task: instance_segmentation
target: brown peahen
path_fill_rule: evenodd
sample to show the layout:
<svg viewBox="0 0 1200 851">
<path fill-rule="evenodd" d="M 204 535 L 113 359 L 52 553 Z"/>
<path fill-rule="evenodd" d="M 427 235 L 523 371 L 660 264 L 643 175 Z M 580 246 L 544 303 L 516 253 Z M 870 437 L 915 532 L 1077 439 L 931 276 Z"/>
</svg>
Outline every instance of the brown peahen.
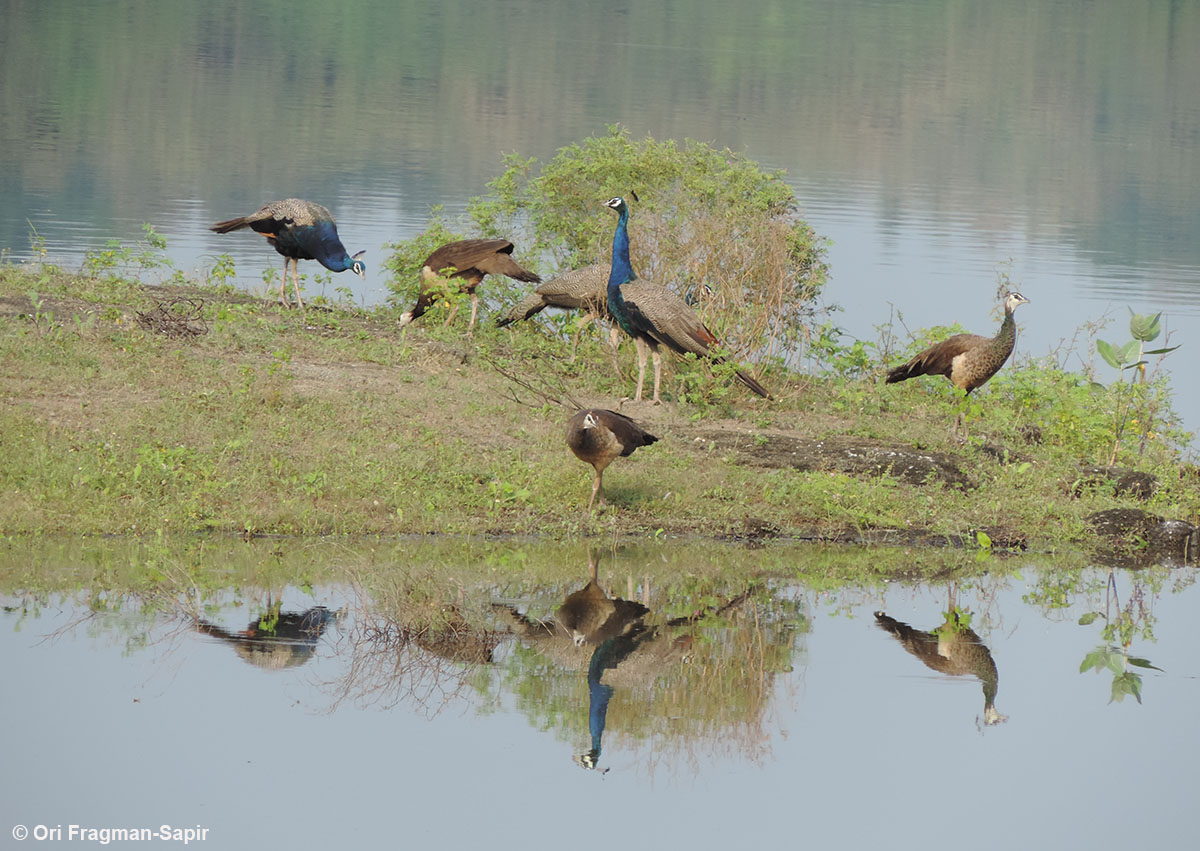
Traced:
<svg viewBox="0 0 1200 851">
<path fill-rule="evenodd" d="M 952 676 L 974 675 L 981 682 L 984 699 L 984 723 L 989 726 L 1008 720 L 996 710 L 994 703 L 998 688 L 998 671 L 990 652 L 976 633 L 961 622 L 962 611 L 952 605 L 944 625 L 928 632 L 916 629 L 879 611 L 875 612 L 877 626 L 894 636 L 907 652 L 921 660 L 930 669 Z"/>
<path fill-rule="evenodd" d="M 595 477 L 588 509 L 591 510 L 598 497 L 604 503 L 602 480 L 604 470 L 615 458 L 629 456 L 638 448 L 655 443 L 659 439 L 644 430 L 628 417 L 610 410 L 593 408 L 581 410 L 571 417 L 567 424 L 566 437 L 567 445 L 578 458 L 594 467 Z"/>
<path fill-rule="evenodd" d="M 437 249 L 425 260 L 421 272 L 421 287 L 417 302 L 412 309 L 401 316 L 400 326 L 406 325 L 422 315 L 434 300 L 435 296 L 431 285 L 442 277 L 463 279 L 460 290 L 471 294 L 472 311 L 468 329 L 473 328 L 476 320 L 479 300 L 476 289 L 487 274 L 500 274 L 524 282 L 541 283 L 540 276 L 522 267 L 512 259 L 514 247 L 510 241 L 502 239 L 469 239 L 445 244 Z M 452 321 L 457 311 L 456 305 L 446 319 L 446 325 Z M 451 269 L 455 270 L 446 276 L 441 273 Z"/>
<path fill-rule="evenodd" d="M 498 327 L 503 327 L 513 322 L 527 320 L 547 307 L 553 307 L 571 310 L 585 310 L 594 319 L 608 316 L 606 301 L 606 290 L 610 267 L 606 264 L 595 264 L 570 271 L 544 282 L 496 322 Z"/>
<path fill-rule="evenodd" d="M 582 588 L 567 596 L 555 613 L 555 623 L 570 638 L 576 647 L 586 644 L 601 644 L 610 639 L 625 634 L 642 620 L 649 611 L 642 603 L 609 597 L 598 584 L 598 558 L 593 554 L 589 554 L 589 582 Z"/>
<path fill-rule="evenodd" d="M 1017 307 L 1030 302 L 1018 292 L 1009 292 L 1004 299 L 1005 316 L 997 335 L 991 338 L 970 334 L 956 334 L 924 350 L 905 363 L 888 371 L 885 383 L 894 383 L 923 375 L 941 375 L 946 377 L 957 387 L 964 391 L 964 397 L 985 383 L 1000 370 L 1014 349 L 1017 331 L 1013 313 Z M 961 412 L 955 428 L 956 434 L 964 419 Z"/>
<path fill-rule="evenodd" d="M 285 257 L 283 277 L 280 283 L 280 295 L 285 306 L 291 306 L 286 295 L 286 288 L 288 268 L 291 262 L 295 296 L 299 307 L 303 309 L 298 276 L 298 263 L 299 259 L 316 260 L 333 272 L 352 270 L 365 280 L 365 265 L 361 259 L 365 250 L 350 256 L 338 236 L 335 219 L 328 209 L 318 204 L 300 199 L 290 198 L 265 204 L 253 214 L 216 223 L 209 228 L 216 233 L 226 233 L 248 227 L 265 237 L 280 255 Z"/>
<path fill-rule="evenodd" d="M 635 401 L 641 401 L 645 371 L 647 346 L 654 359 L 655 377 L 653 403 L 660 403 L 661 358 L 658 349 L 663 344 L 680 355 L 690 353 L 719 362 L 710 350 L 720 343 L 686 302 L 663 287 L 638 280 L 630 264 L 627 224 L 629 213 L 624 198 L 614 197 L 605 204 L 618 213 L 618 223 L 614 233 L 612 262 L 606 292 L 607 309 L 623 330 L 641 344 L 638 349 L 639 371 Z M 768 399 L 772 398 L 764 386 L 743 370 L 735 370 L 736 377 L 756 394 Z"/>
</svg>

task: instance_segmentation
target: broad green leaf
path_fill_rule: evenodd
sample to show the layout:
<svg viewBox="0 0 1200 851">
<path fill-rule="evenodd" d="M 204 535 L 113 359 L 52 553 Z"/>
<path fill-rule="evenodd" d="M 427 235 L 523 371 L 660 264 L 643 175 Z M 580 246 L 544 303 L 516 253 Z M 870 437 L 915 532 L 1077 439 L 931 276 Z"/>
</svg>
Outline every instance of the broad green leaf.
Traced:
<svg viewBox="0 0 1200 851">
<path fill-rule="evenodd" d="M 1157 338 L 1161 330 L 1159 320 L 1161 316 L 1161 312 L 1152 316 L 1135 314 L 1130 310 L 1131 315 L 1130 324 L 1130 330 L 1133 337 L 1137 340 L 1147 342 Z"/>
<path fill-rule="evenodd" d="M 1121 703 L 1125 695 L 1133 695 L 1137 700 L 1139 704 L 1141 703 L 1140 694 L 1140 678 L 1137 674 L 1127 673 L 1113 678 L 1112 689 L 1110 703 L 1114 701 Z"/>
<path fill-rule="evenodd" d="M 1088 654 L 1080 665 L 1080 673 L 1090 670 L 1098 671 L 1105 667 L 1107 659 L 1108 651 L 1104 648 L 1100 648 Z"/>
<path fill-rule="evenodd" d="M 1122 365 L 1122 361 L 1120 360 L 1120 356 L 1114 346 L 1103 340 L 1096 340 L 1096 346 L 1097 350 L 1108 364 L 1116 369 L 1120 369 Z"/>
<path fill-rule="evenodd" d="M 1026 461 L 1019 464 L 1015 471 L 1019 474 L 1022 474 L 1029 470 L 1032 466 L 1031 462 Z"/>
<path fill-rule="evenodd" d="M 983 531 L 978 531 L 976 536 L 978 545 L 981 549 L 990 549 L 992 546 L 992 542 L 989 536 Z"/>
<path fill-rule="evenodd" d="M 1119 351 L 1119 356 L 1123 364 L 1132 362 L 1137 356 L 1140 349 L 1138 340 L 1131 340 L 1124 345 Z"/>
<path fill-rule="evenodd" d="M 1106 661 L 1108 668 L 1115 674 L 1122 676 L 1125 672 L 1124 658 L 1119 652 L 1109 652 Z"/>
<path fill-rule="evenodd" d="M 1182 344 L 1174 346 L 1146 351 L 1143 354 L 1150 355 L 1156 355 L 1169 353 L 1179 348 Z"/>
<path fill-rule="evenodd" d="M 1078 621 L 1078 625 L 1088 625 L 1095 621 L 1098 616 L 1096 612 L 1089 612 L 1081 616 Z"/>
</svg>

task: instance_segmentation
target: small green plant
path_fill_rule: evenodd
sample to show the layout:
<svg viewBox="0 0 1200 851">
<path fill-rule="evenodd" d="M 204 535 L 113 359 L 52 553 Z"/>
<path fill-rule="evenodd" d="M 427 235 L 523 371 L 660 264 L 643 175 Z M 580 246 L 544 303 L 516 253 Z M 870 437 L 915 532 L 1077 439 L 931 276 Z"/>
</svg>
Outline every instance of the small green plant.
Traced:
<svg viewBox="0 0 1200 851">
<path fill-rule="evenodd" d="M 27 218 L 26 220 L 29 227 L 30 234 L 29 239 L 31 255 L 41 260 L 45 259 L 48 253 L 45 238 L 40 235 L 31 221 Z"/>
<path fill-rule="evenodd" d="M 33 310 L 30 316 L 39 337 L 54 329 L 55 325 L 53 312 L 44 310 L 45 300 L 35 291 L 29 291 L 27 295 Z"/>
<path fill-rule="evenodd" d="M 1158 338 L 1161 332 L 1161 312 L 1152 316 L 1135 314 L 1130 308 L 1130 332 L 1133 339 L 1119 347 L 1102 340 L 1095 341 L 1097 350 L 1108 364 L 1119 371 L 1135 370 L 1140 383 L 1145 384 L 1147 380 L 1147 363 L 1146 356 L 1155 355 L 1162 357 L 1178 349 L 1179 345 L 1149 350 L 1145 350 L 1145 344 Z"/>
<path fill-rule="evenodd" d="M 208 274 L 208 280 L 209 284 L 225 292 L 231 289 L 231 284 L 236 278 L 236 274 L 234 258 L 228 254 L 221 254 L 216 257 Z"/>
<path fill-rule="evenodd" d="M 126 245 L 116 238 L 106 242 L 103 248 L 90 250 L 85 253 L 82 270 L 92 278 L 98 277 L 103 273 L 114 276 L 121 271 L 143 271 L 154 268 L 169 267 L 174 264 L 164 253 L 167 246 L 167 241 L 150 223 L 142 223 L 143 240 L 132 245 Z"/>
<path fill-rule="evenodd" d="M 1132 426 L 1139 435 L 1138 455 L 1144 454 L 1147 442 L 1155 436 L 1154 427 L 1161 404 L 1161 395 L 1153 386 L 1153 380 L 1164 357 L 1180 347 L 1179 345 L 1147 350 L 1144 345 L 1158 338 L 1161 332 L 1161 312 L 1152 316 L 1136 314 L 1130 309 L 1130 332 L 1132 339 L 1119 347 L 1100 339 L 1096 340 L 1096 349 L 1109 365 L 1121 372 L 1132 370 L 1134 376 L 1128 385 L 1119 383 L 1112 388 L 1117 402 L 1113 411 L 1113 441 L 1108 463 L 1115 463 L 1124 436 Z M 1147 356 L 1159 356 L 1153 369 L 1147 372 Z"/>
</svg>

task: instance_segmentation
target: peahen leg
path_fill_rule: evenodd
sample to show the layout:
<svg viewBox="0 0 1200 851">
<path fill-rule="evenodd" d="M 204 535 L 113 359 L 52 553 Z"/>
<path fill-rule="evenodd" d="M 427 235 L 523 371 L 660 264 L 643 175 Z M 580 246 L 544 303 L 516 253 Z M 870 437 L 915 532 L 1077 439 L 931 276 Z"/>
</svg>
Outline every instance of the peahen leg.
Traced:
<svg viewBox="0 0 1200 851">
<path fill-rule="evenodd" d="M 602 469 L 597 469 L 594 480 L 591 498 L 588 508 L 590 513 L 598 497 L 601 505 L 605 504 L 602 487 Z"/>
<path fill-rule="evenodd" d="M 472 307 L 471 311 L 471 315 L 468 326 L 468 331 L 474 328 L 477 316 L 479 302 L 479 298 L 473 289 L 470 294 Z"/>
</svg>

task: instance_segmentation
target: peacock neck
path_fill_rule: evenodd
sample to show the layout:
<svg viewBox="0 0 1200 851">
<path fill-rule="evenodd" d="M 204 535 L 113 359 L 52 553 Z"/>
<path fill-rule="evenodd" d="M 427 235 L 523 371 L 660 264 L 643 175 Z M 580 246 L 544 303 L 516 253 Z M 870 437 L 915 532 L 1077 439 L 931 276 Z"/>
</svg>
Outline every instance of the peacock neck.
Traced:
<svg viewBox="0 0 1200 851">
<path fill-rule="evenodd" d="M 619 325 L 629 334 L 634 335 L 625 308 L 625 303 L 620 289 L 621 285 L 637 279 L 631 266 L 629 253 L 628 220 L 628 209 L 623 207 L 618 212 L 618 221 L 614 236 L 611 268 L 607 288 L 607 304 L 609 311 L 617 320 Z"/>
</svg>

